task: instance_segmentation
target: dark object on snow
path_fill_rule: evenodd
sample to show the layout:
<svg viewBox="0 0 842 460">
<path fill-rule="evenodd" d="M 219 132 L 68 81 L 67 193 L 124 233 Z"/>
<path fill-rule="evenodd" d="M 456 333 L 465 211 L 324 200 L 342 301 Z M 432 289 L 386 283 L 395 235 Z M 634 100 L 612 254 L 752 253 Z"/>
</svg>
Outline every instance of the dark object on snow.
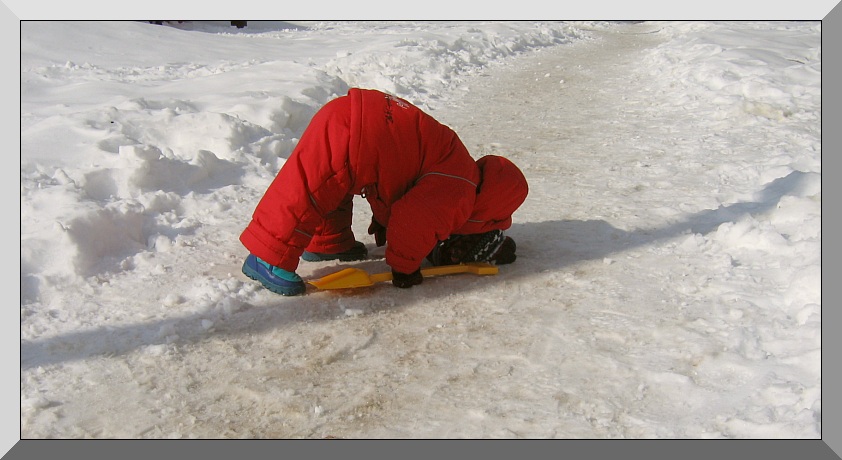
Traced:
<svg viewBox="0 0 842 460">
<path fill-rule="evenodd" d="M 247 26 L 247 21 L 230 21 L 231 26 L 235 26 L 239 29 L 244 28 Z"/>
<path fill-rule="evenodd" d="M 516 245 L 513 239 L 507 236 L 500 230 L 494 230 L 480 234 L 460 235 L 453 235 L 445 241 L 440 241 L 426 258 L 434 265 L 446 265 L 475 262 L 486 262 L 500 265 L 512 263 L 516 260 Z"/>
<path fill-rule="evenodd" d="M 409 288 L 415 285 L 421 284 L 423 281 L 423 276 L 420 267 L 419 269 L 410 274 L 406 274 L 402 273 L 392 270 L 393 280 L 392 278 L 393 285 L 399 288 Z"/>
</svg>

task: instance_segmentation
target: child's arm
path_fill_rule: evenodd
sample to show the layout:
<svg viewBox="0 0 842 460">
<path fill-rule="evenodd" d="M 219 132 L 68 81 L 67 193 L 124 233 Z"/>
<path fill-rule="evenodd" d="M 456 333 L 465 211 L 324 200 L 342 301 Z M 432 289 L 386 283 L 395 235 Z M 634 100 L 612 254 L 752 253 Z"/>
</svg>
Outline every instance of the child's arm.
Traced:
<svg viewBox="0 0 842 460">
<path fill-rule="evenodd" d="M 386 261 L 395 271 L 408 274 L 417 270 L 438 241 L 446 239 L 454 229 L 462 226 L 471 214 L 476 197 L 476 183 L 458 176 L 433 172 L 422 176 L 415 185 L 399 200 L 393 204 L 387 231 L 387 240 Z"/>
</svg>

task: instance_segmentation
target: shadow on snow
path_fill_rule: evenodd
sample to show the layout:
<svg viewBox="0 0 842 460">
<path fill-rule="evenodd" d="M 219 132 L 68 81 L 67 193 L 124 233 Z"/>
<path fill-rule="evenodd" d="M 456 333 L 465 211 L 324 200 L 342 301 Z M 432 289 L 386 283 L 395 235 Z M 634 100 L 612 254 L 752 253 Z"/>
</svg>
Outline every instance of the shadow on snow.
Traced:
<svg viewBox="0 0 842 460">
<path fill-rule="evenodd" d="M 286 298 L 280 297 L 269 305 L 245 308 L 232 314 L 211 331 L 204 330 L 200 325 L 209 315 L 205 312 L 148 323 L 75 332 L 43 340 L 22 341 L 21 346 L 21 370 L 83 359 L 98 355 L 109 356 L 121 355 L 146 346 L 166 344 L 170 341 L 161 331 L 177 331 L 176 344 L 195 343 L 212 338 L 260 333 L 278 328 L 296 321 L 330 320 L 339 316 L 338 299 L 351 295 L 329 293 Z M 795 171 L 768 184 L 753 202 L 742 202 L 696 213 L 681 221 L 661 228 L 623 231 L 602 220 L 573 221 L 569 220 L 516 224 L 508 231 L 519 243 L 518 271 L 507 275 L 509 280 L 547 270 L 557 270 L 584 260 L 597 260 L 634 248 L 670 239 L 687 233 L 706 234 L 717 229 L 723 223 L 735 221 L 746 215 L 763 213 L 774 208 L 781 198 L 799 189 L 807 178 L 807 174 Z M 399 308 L 430 300 L 429 291 L 425 292 L 423 285 L 407 290 L 390 290 L 388 294 Z M 373 296 L 372 290 L 364 290 L 359 296 Z M 543 240 L 554 244 L 541 245 Z M 375 311 L 387 308 L 378 306 Z"/>
</svg>

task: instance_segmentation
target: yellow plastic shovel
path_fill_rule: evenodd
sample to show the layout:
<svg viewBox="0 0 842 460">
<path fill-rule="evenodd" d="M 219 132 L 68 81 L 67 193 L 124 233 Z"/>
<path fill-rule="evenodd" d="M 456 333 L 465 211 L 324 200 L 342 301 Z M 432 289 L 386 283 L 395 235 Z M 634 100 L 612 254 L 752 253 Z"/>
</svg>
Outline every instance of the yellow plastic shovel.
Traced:
<svg viewBox="0 0 842 460">
<path fill-rule="evenodd" d="M 379 282 L 392 280 L 392 272 L 370 274 L 359 268 L 347 268 L 316 280 L 308 281 L 311 285 L 323 290 L 354 288 L 371 286 Z M 471 273 L 479 275 L 492 275 L 497 274 L 499 270 L 497 266 L 485 263 L 468 263 L 464 264 L 439 266 L 420 269 L 424 277 L 462 273 Z"/>
</svg>

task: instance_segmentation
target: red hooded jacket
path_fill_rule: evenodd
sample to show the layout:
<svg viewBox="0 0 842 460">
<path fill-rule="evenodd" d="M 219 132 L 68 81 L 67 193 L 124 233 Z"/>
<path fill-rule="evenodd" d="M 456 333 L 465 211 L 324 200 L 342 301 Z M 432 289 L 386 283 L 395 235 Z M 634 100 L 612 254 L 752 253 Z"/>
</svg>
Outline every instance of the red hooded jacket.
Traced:
<svg viewBox="0 0 842 460">
<path fill-rule="evenodd" d="M 386 263 L 398 272 L 410 273 L 416 270 L 438 241 L 446 239 L 452 234 L 470 234 L 511 227 L 511 215 L 525 199 L 528 187 L 522 172 L 506 158 L 488 155 L 475 162 L 456 133 L 405 100 L 374 90 L 352 88 L 347 95 L 332 100 L 316 113 L 290 157 L 283 166 L 255 209 L 252 220 L 239 238 L 250 252 L 271 264 L 293 272 L 304 249 L 320 252 L 313 244 L 328 221 L 339 219 L 350 237 L 334 243 L 335 253 L 350 248 L 354 242 L 350 229 L 350 196 L 363 195 L 370 205 L 374 219 L 387 228 Z"/>
</svg>

